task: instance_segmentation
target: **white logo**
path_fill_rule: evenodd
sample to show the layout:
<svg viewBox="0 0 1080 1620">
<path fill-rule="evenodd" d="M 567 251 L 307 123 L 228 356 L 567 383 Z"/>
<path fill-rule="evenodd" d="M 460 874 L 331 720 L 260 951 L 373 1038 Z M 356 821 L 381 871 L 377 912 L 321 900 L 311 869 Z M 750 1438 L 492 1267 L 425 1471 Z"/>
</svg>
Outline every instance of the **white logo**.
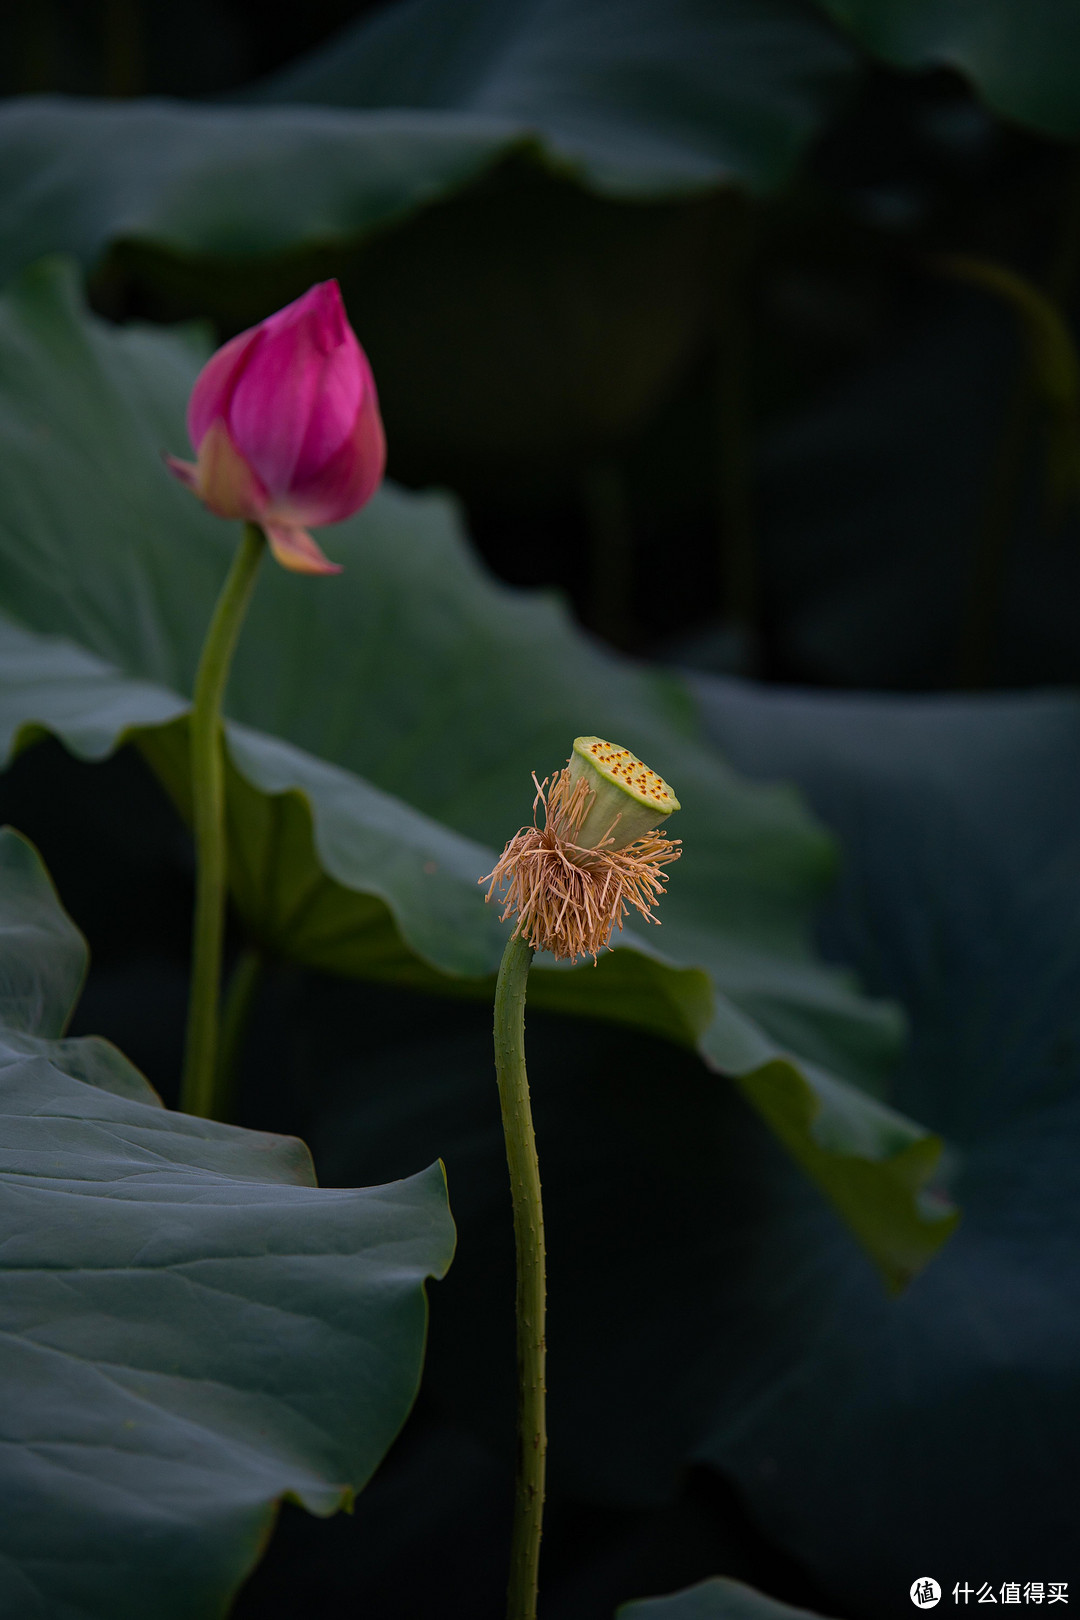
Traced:
<svg viewBox="0 0 1080 1620">
<path fill-rule="evenodd" d="M 929 1577 L 920 1577 L 913 1582 L 910 1588 L 910 1595 L 912 1603 L 922 1609 L 928 1609 L 934 1607 L 941 1599 L 941 1587 L 937 1581 Z"/>
</svg>

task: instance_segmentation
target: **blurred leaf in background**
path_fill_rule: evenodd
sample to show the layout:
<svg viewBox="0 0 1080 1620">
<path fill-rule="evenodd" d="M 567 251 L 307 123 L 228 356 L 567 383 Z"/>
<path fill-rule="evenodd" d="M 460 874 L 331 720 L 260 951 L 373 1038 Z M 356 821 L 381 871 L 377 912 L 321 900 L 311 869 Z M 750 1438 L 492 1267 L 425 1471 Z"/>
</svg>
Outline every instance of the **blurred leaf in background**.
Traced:
<svg viewBox="0 0 1080 1620">
<path fill-rule="evenodd" d="M 796 780 L 843 843 L 848 859 L 823 929 L 828 952 L 860 967 L 874 989 L 898 996 L 912 1019 L 913 1040 L 896 1077 L 896 1099 L 943 1132 L 965 1216 L 953 1242 L 897 1307 L 881 1313 L 865 1291 L 834 1282 L 834 1330 L 820 1330 L 762 1380 L 754 1370 L 699 1452 L 738 1480 L 753 1513 L 825 1585 L 837 1606 L 891 1617 L 911 1612 L 907 1589 L 918 1570 L 931 1570 L 947 1591 L 974 1566 L 999 1587 L 1011 1568 L 1058 1565 L 1072 1545 L 1068 1507 L 1069 1438 L 1080 1415 L 1079 1319 L 1072 1285 L 1080 1210 L 1076 1172 L 1080 1106 L 1080 823 L 1080 706 L 1073 694 L 926 700 L 753 691 L 702 681 L 695 684 L 707 730 L 727 755 L 752 774 Z M 788 1299 L 767 1341 L 775 1347 L 800 1310 Z M 822 1309 L 817 1286 L 804 1323 Z"/>
<path fill-rule="evenodd" d="M 771 427 L 759 448 L 760 527 L 774 623 L 791 674 L 825 685 L 930 689 L 957 685 L 979 542 L 989 516 L 1005 518 L 1004 546 L 992 581 L 990 642 L 982 675 L 996 683 L 1063 682 L 1078 673 L 1073 605 L 1080 595 L 1080 545 L 1075 510 L 1048 524 L 1045 446 L 1039 443 L 1031 410 L 1013 503 L 1003 511 L 994 508 L 993 469 L 1013 386 L 1026 361 L 1010 311 L 972 292 L 939 289 L 916 333 Z"/>
<path fill-rule="evenodd" d="M 711 335 L 717 254 L 724 258 L 722 191 L 733 186 L 764 194 L 781 185 L 851 79 L 853 54 L 799 0 L 699 0 L 520 4 L 411 1 L 359 22 L 307 61 L 248 93 L 264 107 L 224 108 L 24 100 L 0 111 L 0 180 L 8 201 L 0 257 L 4 276 L 49 250 L 73 251 L 94 274 L 101 307 L 166 315 L 211 314 L 227 332 L 252 323 L 326 274 L 338 274 L 380 382 L 395 473 L 417 483 L 447 480 L 459 488 L 562 482 L 642 425 Z"/>
<path fill-rule="evenodd" d="M 992 109 L 1052 137 L 1080 138 L 1080 104 L 1075 91 L 1080 69 L 1080 14 L 1070 0 L 1028 0 L 1021 8 L 1007 0 L 981 0 L 976 4 L 958 4 L 956 0 L 816 0 L 823 10 L 871 51 L 898 66 L 911 69 L 942 65 L 955 68 L 970 78 Z"/>
<path fill-rule="evenodd" d="M 681 1592 L 631 1603 L 620 1608 L 615 1620 L 817 1620 L 805 1610 L 796 1610 L 732 1580 L 715 1578 Z"/>
<path fill-rule="evenodd" d="M 770 479 L 755 449 L 863 374 L 874 416 L 890 413 L 888 359 L 936 340 L 921 254 L 987 252 L 1038 283 L 1044 247 L 1058 230 L 1064 151 L 1020 93 L 1068 66 L 1074 49 L 1069 9 L 1045 5 L 1026 43 L 1008 46 L 1010 13 L 994 6 L 914 8 L 904 71 L 861 63 L 839 22 L 805 3 L 622 4 L 613 28 L 610 3 L 489 5 L 411 0 L 362 17 L 287 69 L 233 93 L 240 107 L 22 99 L 0 108 L 0 169 L 9 203 L 0 257 L 8 272 L 53 247 L 77 253 L 91 275 L 96 304 L 110 315 L 212 315 L 223 335 L 264 315 L 326 273 L 343 277 L 354 320 L 375 362 L 390 431 L 392 473 L 412 484 L 443 482 L 468 497 L 482 550 L 505 579 L 563 585 L 592 628 L 634 651 L 697 626 L 682 656 L 800 678 L 908 685 L 953 678 L 995 436 L 954 417 L 959 466 L 935 443 L 945 486 L 922 478 L 905 451 L 863 520 L 913 616 L 903 638 L 915 657 L 885 658 L 897 617 L 869 599 L 852 614 L 828 600 L 828 657 L 808 646 L 802 623 L 827 593 L 830 531 L 843 527 L 850 473 L 830 479 L 838 510 L 824 509 L 824 534 L 775 535 L 757 504 Z M 1040 613 L 1043 535 L 1030 539 L 1022 500 L 1006 542 L 1020 563 L 1015 583 L 995 580 L 1004 642 L 983 659 L 985 679 L 1032 681 L 1076 672 L 1068 647 L 1048 658 L 1011 609 L 1018 596 Z M 921 581 L 920 537 L 939 527 L 942 502 L 964 516 L 933 549 L 942 567 L 928 590 Z M 1011 362 L 1003 344 L 999 379 L 988 355 L 972 385 L 977 406 L 1008 395 Z M 991 68 L 1015 88 L 1013 113 L 1030 132 L 992 119 Z M 895 11 L 847 6 L 841 23 L 904 32 Z M 675 545 L 683 566 L 657 582 L 649 562 Z M 618 587 L 604 591 L 605 558 L 617 560 Z M 893 518 L 899 497 L 913 510 L 902 534 Z M 332 25 L 325 7 L 306 26 Z"/>
</svg>

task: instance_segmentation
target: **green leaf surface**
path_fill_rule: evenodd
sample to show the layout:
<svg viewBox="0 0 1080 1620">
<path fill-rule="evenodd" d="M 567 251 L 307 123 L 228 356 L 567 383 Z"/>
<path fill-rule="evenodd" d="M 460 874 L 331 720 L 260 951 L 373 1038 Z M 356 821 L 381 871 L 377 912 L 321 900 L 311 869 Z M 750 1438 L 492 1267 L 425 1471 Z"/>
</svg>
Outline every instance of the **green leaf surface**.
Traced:
<svg viewBox="0 0 1080 1620">
<path fill-rule="evenodd" d="M 780 1602 L 737 1581 L 717 1576 L 680 1592 L 664 1596 L 644 1599 L 621 1605 L 616 1613 L 616 1620 L 816 1620 L 809 1612 Z"/>
<path fill-rule="evenodd" d="M 354 107 L 453 109 L 501 118 L 538 133 L 558 159 L 579 166 L 592 185 L 632 194 L 734 180 L 767 191 L 784 179 L 852 65 L 843 43 L 805 8 L 783 0 L 569 0 L 410 0 L 388 12 L 364 19 L 257 89 L 257 99 Z"/>
<path fill-rule="evenodd" d="M 787 788 L 749 786 L 696 741 L 685 693 L 671 680 L 604 654 L 573 631 L 558 604 L 495 586 L 468 555 L 451 502 L 387 491 L 326 539 L 347 570 L 338 580 L 301 579 L 270 566 L 262 574 L 229 689 L 230 859 L 234 899 L 253 934 L 269 946 L 314 967 L 487 996 L 507 932 L 477 886 L 505 839 L 531 815 L 531 772 L 558 769 L 576 733 L 623 739 L 678 788 L 684 849 L 658 929 L 632 931 L 597 967 L 537 965 L 533 1005 L 596 1013 L 693 1044 L 738 1081 L 866 1243 L 893 1286 L 908 1278 L 940 1245 L 952 1221 L 919 1190 L 937 1150 L 925 1133 L 863 1090 L 881 1088 L 900 1033 L 893 1009 L 861 999 L 849 977 L 821 965 L 810 944 L 810 910 L 833 869 L 832 847 Z M 183 713 L 201 638 L 236 535 L 164 475 L 158 451 L 183 448 L 182 411 L 196 361 L 183 341 L 142 330 L 111 331 L 80 313 L 66 274 L 54 267 L 32 272 L 0 316 L 0 424 L 7 478 L 0 514 L 1 653 L 12 672 L 0 708 L 6 752 L 49 729 L 77 756 L 93 759 L 133 734 L 183 809 L 187 800 Z"/>
<path fill-rule="evenodd" d="M 441 1166 L 386 1187 L 319 1191 L 302 1143 L 167 1112 L 143 1078 L 105 1041 L 57 1039 L 84 971 L 86 946 L 62 910 L 33 848 L 10 828 L 0 832 L 0 1359 L 6 1411 L 0 1487 L 6 1506 L 0 1533 L 0 1612 L 27 1620 L 65 1615 L 113 1620 L 220 1615 L 265 1542 L 279 1501 L 287 1495 L 319 1515 L 347 1505 L 371 1475 L 409 1411 L 419 1378 L 426 1324 L 424 1280 L 445 1273 L 454 1245 Z"/>
<path fill-rule="evenodd" d="M 525 138 L 502 121 L 481 116 L 449 117 L 418 111 L 376 112 L 365 118 L 329 110 L 204 107 L 165 102 L 112 103 L 45 96 L 12 99 L 0 111 L 0 178 L 9 207 L 2 239 L 0 274 L 4 279 L 46 252 L 65 251 L 90 268 L 115 239 L 153 242 L 174 253 L 247 258 L 276 255 L 363 237 L 468 182 Z"/>
<path fill-rule="evenodd" d="M 792 1268 L 772 1301 L 761 1291 L 755 1334 L 761 1348 L 718 1405 L 708 1440 L 696 1452 L 735 1481 L 757 1523 L 799 1561 L 839 1611 L 899 1618 L 912 1612 L 908 1589 L 916 1574 L 931 1573 L 950 1594 L 955 1582 L 1025 1580 L 1011 1570 L 1056 1567 L 1072 1544 L 1073 1433 L 1080 1418 L 1080 1314 L 1074 1285 L 1080 1216 L 1076 1169 L 1080 1124 L 1080 706 L 1072 693 L 926 699 L 766 691 L 702 678 L 695 685 L 705 722 L 719 749 L 750 773 L 794 779 L 841 838 L 847 855 L 842 882 L 823 924 L 830 955 L 859 965 L 874 989 L 900 998 L 912 1021 L 912 1043 L 895 1080 L 897 1102 L 941 1130 L 965 1217 L 948 1249 L 902 1299 L 885 1306 L 839 1258 L 820 1250 L 814 1267 Z"/>
<path fill-rule="evenodd" d="M 57 1040 L 63 1036 L 70 1012 L 81 988 L 86 966 L 86 948 L 79 931 L 58 905 L 53 891 L 27 848 L 6 833 L 0 839 L 0 850 L 4 851 L 0 917 L 0 1008 L 7 1032 Z"/>
<path fill-rule="evenodd" d="M 1069 138 L 1080 137 L 1080 101 L 1076 88 L 1080 72 L 1080 7 L 1067 0 L 921 0 L 817 0 L 825 12 L 869 50 L 897 66 L 909 68 L 953 67 L 970 79 L 986 102 L 998 112 L 1047 135 Z"/>
<path fill-rule="evenodd" d="M 581 0 L 578 5 L 424 0 L 368 21 L 261 92 L 264 100 L 334 104 L 338 107 L 214 107 L 152 102 L 123 105 L 42 96 L 12 100 L 0 112 L 0 179 L 7 202 L 0 276 L 49 251 L 71 251 L 90 264 L 117 238 L 145 240 L 188 254 L 267 255 L 358 239 L 466 183 L 505 154 L 522 148 L 600 191 L 640 199 L 704 191 L 732 181 L 766 191 L 782 182 L 851 75 L 852 53 L 828 26 L 792 0 L 668 0 Z"/>
</svg>

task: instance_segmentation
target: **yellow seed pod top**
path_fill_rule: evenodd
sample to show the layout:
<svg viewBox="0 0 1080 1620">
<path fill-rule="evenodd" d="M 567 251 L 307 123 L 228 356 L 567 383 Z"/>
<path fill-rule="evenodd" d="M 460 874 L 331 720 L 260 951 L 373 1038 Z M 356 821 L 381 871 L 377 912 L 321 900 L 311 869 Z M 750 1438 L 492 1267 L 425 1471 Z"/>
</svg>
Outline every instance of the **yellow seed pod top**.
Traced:
<svg viewBox="0 0 1080 1620">
<path fill-rule="evenodd" d="M 596 768 L 603 777 L 628 793 L 646 808 L 656 810 L 661 817 L 682 808 L 667 782 L 628 749 L 593 736 L 584 736 L 574 739 L 573 751 Z"/>
<path fill-rule="evenodd" d="M 681 856 L 680 840 L 671 840 L 657 826 L 681 806 L 667 783 L 627 749 L 595 736 L 577 737 L 566 768 L 536 783 L 533 826 L 522 827 L 507 845 L 493 871 L 482 882 L 489 883 L 488 900 L 497 892 L 503 905 L 502 921 L 516 915 L 515 937 L 523 937 L 533 949 L 550 951 L 557 959 L 574 961 L 589 954 L 595 960 L 632 909 L 648 922 L 658 922 L 651 910 L 661 897 L 668 877 L 665 868 Z M 537 824 L 537 809 L 543 803 L 544 825 Z"/>
<path fill-rule="evenodd" d="M 628 749 L 593 735 L 575 738 L 569 769 L 572 784 L 584 776 L 595 795 L 575 840 L 583 847 L 595 847 L 610 835 L 613 848 L 620 848 L 653 829 L 681 806 L 667 782 Z"/>
</svg>

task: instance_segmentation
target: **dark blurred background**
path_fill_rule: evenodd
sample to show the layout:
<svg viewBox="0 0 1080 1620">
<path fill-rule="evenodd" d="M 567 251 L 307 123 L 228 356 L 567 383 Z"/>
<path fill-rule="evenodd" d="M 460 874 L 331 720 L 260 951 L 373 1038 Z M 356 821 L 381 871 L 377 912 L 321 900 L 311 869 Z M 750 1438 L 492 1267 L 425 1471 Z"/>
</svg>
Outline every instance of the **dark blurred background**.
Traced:
<svg viewBox="0 0 1080 1620">
<path fill-rule="evenodd" d="M 707 669 L 817 685 L 915 690 L 1070 682 L 1080 674 L 1072 605 L 1080 588 L 1075 473 L 1064 495 L 1049 493 L 1047 461 L 1056 426 L 1032 379 L 1022 323 L 1009 301 L 946 270 L 942 256 L 962 254 L 1004 265 L 1074 309 L 1080 244 L 1080 174 L 1074 148 L 994 116 L 957 72 L 898 72 L 868 58 L 787 186 L 766 201 L 723 189 L 687 202 L 630 202 L 584 195 L 557 175 L 523 174 L 511 158 L 448 202 L 435 204 L 338 270 L 383 391 L 393 476 L 417 488 L 437 482 L 463 495 L 476 542 L 495 571 L 515 584 L 560 586 L 585 625 L 620 648 Z M 236 0 L 38 0 L 5 8 L 0 56 L 3 92 L 273 100 L 260 84 L 377 7 L 326 0 L 271 11 Z M 201 283 L 143 273 L 136 254 L 116 253 L 96 274 L 96 304 L 112 317 L 201 315 Z M 548 374 L 552 333 L 533 319 L 543 298 L 561 298 L 584 341 L 562 360 L 589 363 L 571 391 Z M 408 331 L 387 291 L 434 261 L 441 274 L 418 283 Z M 557 294 L 522 277 L 528 261 L 540 279 L 555 236 Z M 624 308 L 609 310 L 612 253 L 625 263 Z M 236 296 L 237 315 L 217 314 L 220 336 L 248 322 Z M 638 371 L 624 361 L 627 333 L 637 333 Z M 480 245 L 492 285 L 475 289 Z M 466 280 L 474 313 L 460 314 Z"/>
<path fill-rule="evenodd" d="M 124 97 L 151 95 L 208 98 L 229 93 L 278 69 L 332 35 L 338 28 L 377 8 L 363 0 L 311 0 L 302 6 L 272 8 L 252 0 L 46 0 L 6 5 L 0 24 L 2 89 L 5 95 L 49 92 L 93 96 Z"/>
</svg>

